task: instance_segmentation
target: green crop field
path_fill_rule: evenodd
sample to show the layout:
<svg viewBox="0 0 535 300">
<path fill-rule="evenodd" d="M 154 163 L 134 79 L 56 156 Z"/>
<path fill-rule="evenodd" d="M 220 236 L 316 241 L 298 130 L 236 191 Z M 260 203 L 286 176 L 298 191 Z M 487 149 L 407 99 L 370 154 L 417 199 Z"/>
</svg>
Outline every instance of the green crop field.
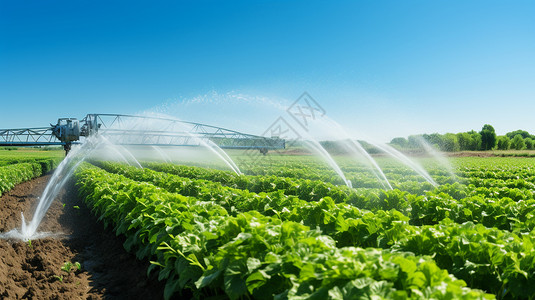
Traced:
<svg viewBox="0 0 535 300">
<path fill-rule="evenodd" d="M 472 157 L 451 159 L 455 176 L 431 159 L 419 159 L 439 185 L 435 187 L 401 164 L 385 158 L 378 161 L 394 189 L 387 191 L 367 168 L 350 163 L 348 158 L 339 158 L 339 164 L 355 188 L 347 188 L 328 166 L 308 156 L 288 156 L 257 160 L 254 166 L 242 169 L 246 176 L 214 169 L 165 163 L 144 163 L 143 169 L 112 162 L 96 161 L 82 165 L 75 174 L 80 193 L 96 215 L 119 234 L 126 235 L 125 248 L 152 262 L 151 271 L 159 272 L 159 278 L 166 281 L 165 297 L 189 290 L 199 298 L 225 295 L 231 298 L 290 299 L 421 298 L 448 299 L 500 298 L 527 299 L 535 295 L 535 238 L 532 232 L 535 226 L 535 158 L 484 158 Z"/>
<path fill-rule="evenodd" d="M 348 187 L 328 165 L 312 156 L 271 156 L 255 158 L 254 164 L 243 164 L 241 176 L 225 170 L 224 165 L 211 162 L 198 167 L 186 162 L 141 162 L 142 168 L 115 162 L 91 159 L 81 164 L 73 175 L 81 197 L 96 216 L 117 234 L 125 236 L 124 247 L 141 259 L 152 262 L 149 271 L 165 282 L 165 298 L 173 298 L 188 295 L 198 298 L 216 297 L 268 299 L 368 299 L 372 298 L 467 299 L 532 299 L 535 292 L 535 157 L 467 157 L 449 158 L 450 169 L 431 158 L 417 158 L 436 182 L 436 187 L 411 169 L 392 159 L 380 157 L 376 159 L 393 189 L 387 189 L 370 169 L 344 156 L 335 158 L 354 188 Z M 63 157 L 63 151 L 5 150 L 0 153 L 0 192 L 5 192 L 17 184 L 46 173 L 56 167 Z M 248 157 L 235 157 L 235 162 Z"/>
<path fill-rule="evenodd" d="M 55 168 L 63 158 L 63 151 L 40 151 L 24 149 L 16 149 L 14 150 L 0 150 L 0 195 L 14 187 L 17 184 L 45 174 L 49 172 Z"/>
<path fill-rule="evenodd" d="M 535 0 L 409 1 L 151 1 L 150 6 L 140 1 L 0 1 L 0 299 L 206 299 L 210 300 L 399 299 L 535 299 L 535 18 Z"/>
</svg>

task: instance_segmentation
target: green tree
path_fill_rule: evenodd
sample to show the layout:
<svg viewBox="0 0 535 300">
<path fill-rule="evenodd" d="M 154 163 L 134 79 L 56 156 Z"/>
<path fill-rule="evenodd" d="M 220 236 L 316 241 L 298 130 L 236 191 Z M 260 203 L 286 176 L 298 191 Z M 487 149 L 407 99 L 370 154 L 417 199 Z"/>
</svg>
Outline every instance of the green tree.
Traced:
<svg viewBox="0 0 535 300">
<path fill-rule="evenodd" d="M 447 133 L 442 136 L 441 149 L 442 151 L 451 152 L 459 151 L 460 149 L 456 134 L 451 133 Z"/>
<path fill-rule="evenodd" d="M 480 133 L 481 137 L 481 150 L 490 150 L 496 145 L 497 141 L 497 137 L 494 129 L 491 125 L 487 124 L 485 124 L 482 129 Z"/>
<path fill-rule="evenodd" d="M 518 134 L 520 134 L 521 135 L 523 139 L 529 138 L 533 138 L 533 136 L 529 134 L 529 132 L 522 130 L 516 130 L 511 132 L 510 132 L 505 135 L 511 139 L 512 139 Z"/>
<path fill-rule="evenodd" d="M 515 135 L 511 142 L 511 148 L 513 149 L 520 150 L 524 149 L 526 145 L 525 144 L 524 140 L 521 134 L 516 134 L 518 135 Z"/>
<path fill-rule="evenodd" d="M 408 142 L 405 138 L 401 137 L 397 137 L 393 139 L 392 139 L 390 143 L 390 144 L 399 146 L 402 149 L 404 149 L 408 147 Z"/>
<path fill-rule="evenodd" d="M 430 144 L 430 145 L 442 150 L 442 143 L 443 145 L 442 137 L 440 134 L 436 133 L 431 133 L 433 134 L 423 134 L 422 136 L 425 141 Z"/>
<path fill-rule="evenodd" d="M 531 150 L 533 150 L 535 145 L 534 144 L 534 143 L 533 139 L 529 138 L 525 138 L 524 140 L 526 147 L 526 149 Z"/>
<path fill-rule="evenodd" d="M 482 137 L 480 133 L 473 130 L 472 130 L 468 132 L 470 134 L 471 138 L 471 142 L 470 147 L 468 150 L 472 150 L 475 151 L 480 149 L 481 147 L 482 141 Z"/>
<path fill-rule="evenodd" d="M 507 136 L 499 136 L 497 139 L 497 149 L 500 150 L 508 150 L 511 142 L 509 137 Z"/>
<path fill-rule="evenodd" d="M 470 140 L 471 138 L 469 134 L 465 132 L 461 133 L 458 133 L 456 134 L 459 145 L 460 150 L 468 150 L 470 144 Z"/>
<path fill-rule="evenodd" d="M 422 136 L 420 135 L 412 135 L 408 137 L 408 145 L 409 147 L 414 149 L 418 149 L 422 147 L 420 141 L 422 138 Z"/>
<path fill-rule="evenodd" d="M 481 141 L 481 136 L 478 132 L 472 131 L 468 132 L 465 132 L 456 134 L 460 150 L 466 150 L 473 151 L 478 150 L 480 149 Z"/>
</svg>

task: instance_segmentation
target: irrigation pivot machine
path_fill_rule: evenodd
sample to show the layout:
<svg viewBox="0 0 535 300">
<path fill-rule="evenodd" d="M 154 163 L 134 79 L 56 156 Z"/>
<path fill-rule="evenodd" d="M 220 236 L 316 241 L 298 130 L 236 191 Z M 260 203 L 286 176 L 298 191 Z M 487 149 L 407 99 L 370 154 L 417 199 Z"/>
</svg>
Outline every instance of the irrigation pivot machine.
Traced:
<svg viewBox="0 0 535 300">
<path fill-rule="evenodd" d="M 71 150 L 71 145 L 81 143 L 83 139 L 96 135 L 101 135 L 114 144 L 125 145 L 171 146 L 199 146 L 213 144 L 225 149 L 258 149 L 262 154 L 266 154 L 268 150 L 285 149 L 285 140 L 278 137 L 266 137 L 247 134 L 236 131 L 208 125 L 165 118 L 115 114 L 89 114 L 80 120 L 73 118 L 59 118 L 57 124 L 48 127 L 13 129 L 0 129 L 0 146 L 37 146 L 62 145 L 67 153 Z"/>
</svg>

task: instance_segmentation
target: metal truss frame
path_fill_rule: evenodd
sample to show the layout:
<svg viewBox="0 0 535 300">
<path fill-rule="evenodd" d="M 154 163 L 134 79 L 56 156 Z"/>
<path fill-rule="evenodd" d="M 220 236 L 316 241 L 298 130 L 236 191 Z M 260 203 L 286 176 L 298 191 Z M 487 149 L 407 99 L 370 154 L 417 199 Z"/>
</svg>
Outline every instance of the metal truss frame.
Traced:
<svg viewBox="0 0 535 300">
<path fill-rule="evenodd" d="M 9 129 L 0 129 L 0 145 L 5 146 L 20 146 L 51 145 L 65 145 L 55 137 L 52 133 L 52 127 L 40 127 L 38 128 Z"/>
<path fill-rule="evenodd" d="M 81 135 L 86 137 L 96 134 L 101 134 L 112 139 L 114 144 L 129 145 L 174 146 L 198 146 L 213 143 L 222 148 L 231 149 L 258 149 L 262 151 L 285 148 L 285 140 L 275 137 L 271 138 L 243 133 L 234 130 L 198 123 L 166 118 L 116 114 L 88 114 L 79 122 L 82 124 Z M 52 127 L 42 127 L 40 128 L 12 129 L 0 129 L 0 146 L 66 145 L 52 134 Z"/>
</svg>

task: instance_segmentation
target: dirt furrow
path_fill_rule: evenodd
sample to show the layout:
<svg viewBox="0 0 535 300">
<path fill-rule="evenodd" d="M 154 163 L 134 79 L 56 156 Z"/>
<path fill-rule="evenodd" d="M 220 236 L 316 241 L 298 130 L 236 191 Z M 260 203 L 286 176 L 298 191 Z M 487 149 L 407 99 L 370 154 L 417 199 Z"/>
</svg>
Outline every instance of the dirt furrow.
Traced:
<svg viewBox="0 0 535 300">
<path fill-rule="evenodd" d="M 38 230 L 50 232 L 60 235 L 29 242 L 0 240 L 0 299 L 161 299 L 163 292 L 163 284 L 153 277 L 148 278 L 146 273 L 149 263 L 137 260 L 135 256 L 126 252 L 122 246 L 123 239 L 109 230 L 105 230 L 79 198 L 72 181 L 61 193 L 52 205 Z M 22 211 L 27 219 L 31 219 L 33 210 L 51 175 L 47 175 L 18 185 L 14 189 L 0 197 L 0 232 L 7 232 L 16 226 L 20 227 Z"/>
</svg>

